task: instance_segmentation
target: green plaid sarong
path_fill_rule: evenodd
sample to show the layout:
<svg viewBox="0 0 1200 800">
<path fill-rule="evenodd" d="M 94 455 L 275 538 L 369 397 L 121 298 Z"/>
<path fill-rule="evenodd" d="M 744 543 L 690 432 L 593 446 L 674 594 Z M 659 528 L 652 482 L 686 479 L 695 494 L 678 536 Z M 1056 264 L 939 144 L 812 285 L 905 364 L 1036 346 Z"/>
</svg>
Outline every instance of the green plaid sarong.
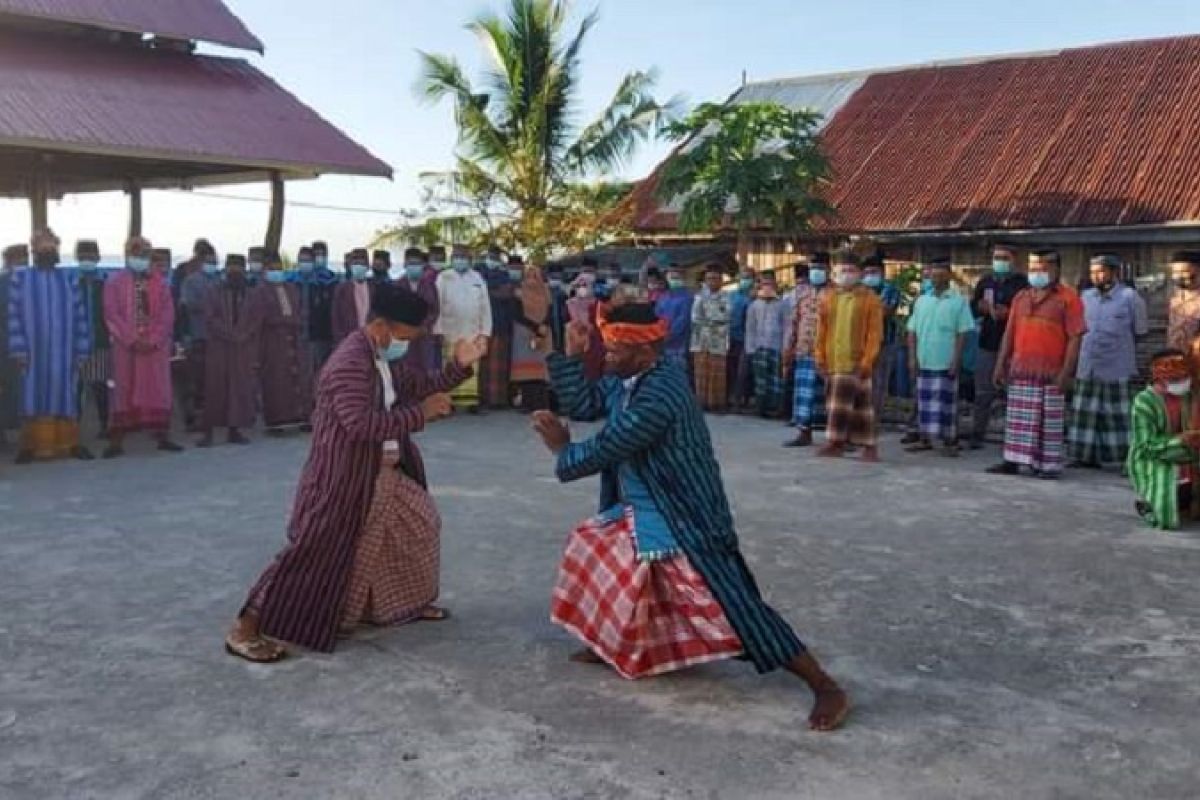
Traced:
<svg viewBox="0 0 1200 800">
<path fill-rule="evenodd" d="M 1111 382 L 1081 379 L 1076 382 L 1072 401 L 1068 439 L 1068 453 L 1072 461 L 1092 464 L 1123 463 L 1128 453 L 1130 438 L 1131 391 L 1129 381 Z"/>
</svg>

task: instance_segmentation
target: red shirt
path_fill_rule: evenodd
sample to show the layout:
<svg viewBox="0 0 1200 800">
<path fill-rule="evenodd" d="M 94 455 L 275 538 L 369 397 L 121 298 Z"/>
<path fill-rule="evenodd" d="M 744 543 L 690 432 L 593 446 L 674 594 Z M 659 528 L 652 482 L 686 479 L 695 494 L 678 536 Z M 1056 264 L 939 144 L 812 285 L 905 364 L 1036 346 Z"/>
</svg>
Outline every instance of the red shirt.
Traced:
<svg viewBox="0 0 1200 800">
<path fill-rule="evenodd" d="M 1025 289 L 1017 295 L 1011 306 L 1008 324 L 1013 338 L 1010 377 L 1016 379 L 1054 380 L 1064 367 L 1069 339 L 1087 332 L 1082 301 L 1075 290 L 1060 284 L 1046 290 L 1039 299 L 1033 289 Z"/>
</svg>

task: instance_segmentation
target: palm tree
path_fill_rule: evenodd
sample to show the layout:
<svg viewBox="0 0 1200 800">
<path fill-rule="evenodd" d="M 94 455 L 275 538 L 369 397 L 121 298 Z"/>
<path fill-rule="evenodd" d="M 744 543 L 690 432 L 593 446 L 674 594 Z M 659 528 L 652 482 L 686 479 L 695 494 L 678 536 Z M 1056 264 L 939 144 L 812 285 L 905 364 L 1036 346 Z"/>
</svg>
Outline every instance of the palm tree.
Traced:
<svg viewBox="0 0 1200 800">
<path fill-rule="evenodd" d="M 582 47 L 598 17 L 596 11 L 587 15 L 573 34 L 568 31 L 568 4 L 563 0 L 510 0 L 506 18 L 487 13 L 467 25 L 482 43 L 491 66 L 478 86 L 472 83 L 454 57 L 424 53 L 418 91 L 430 102 L 452 99 L 460 138 L 455 169 L 445 177 L 451 191 L 472 201 L 486 200 L 488 227 L 507 227 L 506 237 L 540 255 L 557 244 L 554 231 L 561 229 L 561 219 L 581 184 L 623 167 L 640 143 L 657 134 L 671 116 L 677 101 L 661 104 L 651 94 L 657 78 L 654 70 L 633 72 L 623 78 L 607 107 L 589 125 L 576 125 Z"/>
</svg>

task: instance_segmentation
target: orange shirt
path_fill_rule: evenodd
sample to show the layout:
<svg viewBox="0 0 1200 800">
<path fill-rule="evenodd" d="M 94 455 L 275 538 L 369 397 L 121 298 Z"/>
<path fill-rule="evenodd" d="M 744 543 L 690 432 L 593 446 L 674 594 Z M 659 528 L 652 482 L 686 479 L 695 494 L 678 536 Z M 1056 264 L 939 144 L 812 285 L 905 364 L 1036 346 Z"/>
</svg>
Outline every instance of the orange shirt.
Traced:
<svg viewBox="0 0 1200 800">
<path fill-rule="evenodd" d="M 1010 377 L 1016 379 L 1053 380 L 1064 367 L 1069 339 L 1087 332 L 1082 302 L 1076 290 L 1059 284 L 1043 293 L 1041 298 L 1036 298 L 1034 289 L 1024 289 L 1013 301 L 1008 322 L 1013 338 Z"/>
</svg>

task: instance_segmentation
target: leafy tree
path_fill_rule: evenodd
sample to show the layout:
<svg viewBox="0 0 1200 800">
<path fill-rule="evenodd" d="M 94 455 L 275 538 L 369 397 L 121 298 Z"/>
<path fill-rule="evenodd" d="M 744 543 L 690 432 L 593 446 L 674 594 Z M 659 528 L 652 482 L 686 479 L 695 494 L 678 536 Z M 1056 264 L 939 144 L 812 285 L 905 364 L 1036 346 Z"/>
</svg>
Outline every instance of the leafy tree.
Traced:
<svg viewBox="0 0 1200 800">
<path fill-rule="evenodd" d="M 455 57 L 421 52 L 422 73 L 417 90 L 429 101 L 452 100 L 459 137 L 455 168 L 440 177 L 445 199 L 474 210 L 481 229 L 494 231 L 539 256 L 572 243 L 572 226 L 584 208 L 594 208 L 596 199 L 608 196 L 603 189 L 589 184 L 626 164 L 638 145 L 662 130 L 674 104 L 660 104 L 652 94 L 656 79 L 654 70 L 631 72 L 621 80 L 610 102 L 593 121 L 580 127 L 577 123 L 583 45 L 598 18 L 594 12 L 586 16 L 575 31 L 568 30 L 568 4 L 563 0 L 511 0 L 504 18 L 488 13 L 466 25 L 480 40 L 491 66 L 478 83 L 470 81 Z M 610 208 L 604 208 L 588 225 L 597 229 Z"/>
<path fill-rule="evenodd" d="M 681 145 L 665 165 L 657 190 L 661 201 L 681 198 L 680 228 L 685 232 L 709 232 L 729 226 L 741 234 L 753 227 L 763 227 L 779 233 L 798 234 L 810 229 L 813 222 L 834 212 L 821 193 L 830 180 L 830 166 L 822 152 L 819 134 L 821 115 L 805 110 L 795 111 L 774 103 L 702 104 L 684 119 L 667 125 L 665 137 Z"/>
</svg>

